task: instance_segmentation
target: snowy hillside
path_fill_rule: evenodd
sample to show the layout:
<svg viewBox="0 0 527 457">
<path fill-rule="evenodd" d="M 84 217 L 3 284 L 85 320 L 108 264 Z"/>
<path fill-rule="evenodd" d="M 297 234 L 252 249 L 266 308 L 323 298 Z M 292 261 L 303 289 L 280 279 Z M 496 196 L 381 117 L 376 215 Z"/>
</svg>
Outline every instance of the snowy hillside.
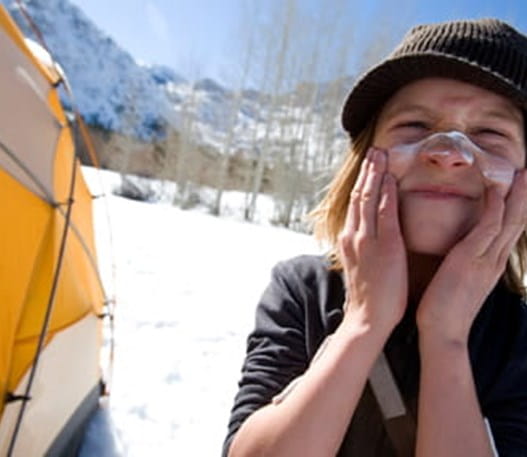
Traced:
<svg viewBox="0 0 527 457">
<path fill-rule="evenodd" d="M 306 101 L 298 99 L 292 94 L 284 94 L 270 113 L 270 97 L 255 90 L 244 90 L 238 93 L 206 78 L 191 84 L 177 74 L 177 70 L 155 65 L 140 64 L 104 31 L 99 29 L 82 11 L 68 0 L 24 0 L 30 15 L 41 31 L 52 53 L 64 69 L 72 87 L 79 108 L 88 123 L 110 130 L 132 135 L 145 140 L 162 137 L 170 124 L 178 130 L 184 119 L 192 118 L 194 136 L 198 143 L 213 146 L 217 151 L 223 152 L 229 131 L 233 131 L 231 150 L 241 150 L 257 156 L 259 147 L 254 145 L 268 136 L 286 143 L 309 136 L 311 154 L 324 143 L 327 148 L 328 140 L 319 136 L 328 134 L 328 127 L 320 117 L 320 110 L 329 108 L 324 103 L 324 96 L 329 90 L 337 91 L 333 99 L 338 107 L 351 83 L 350 78 L 341 80 L 334 88 L 324 84 L 319 85 L 315 96 Z M 14 0 L 1 0 L 27 35 L 31 33 Z M 335 108 L 331 122 L 330 143 L 343 141 L 343 134 L 337 127 L 339 110 Z M 284 129 L 280 125 L 289 125 Z"/>
<path fill-rule="evenodd" d="M 285 230 L 212 217 L 198 212 L 184 211 L 167 205 L 140 203 L 111 196 L 108 201 L 112 222 L 117 278 L 116 354 L 111 414 L 122 448 L 122 454 L 128 457 L 211 456 L 219 455 L 244 353 L 246 335 L 252 326 L 255 305 L 269 279 L 270 269 L 277 261 L 304 253 L 316 253 L 319 249 L 310 237 Z M 95 200 L 100 261 L 106 281 L 111 283 L 111 277 L 105 199 Z M 93 170 L 88 168 L 87 173 L 95 193 L 99 192 Z M 106 173 L 106 180 L 115 179 L 112 174 Z"/>
<path fill-rule="evenodd" d="M 143 139 L 148 139 L 160 133 L 167 121 L 175 118 L 165 93 L 158 85 L 154 76 L 159 73 L 157 68 L 151 71 L 136 64 L 132 56 L 117 45 L 111 38 L 88 19 L 80 9 L 67 0 L 25 0 L 28 12 L 41 31 L 47 45 L 56 59 L 64 69 L 73 90 L 78 107 L 88 123 L 124 133 L 132 133 Z M 25 20 L 21 15 L 14 0 L 0 0 L 6 6 L 26 35 L 32 36 Z M 174 80 L 182 80 L 173 74 Z"/>
</svg>

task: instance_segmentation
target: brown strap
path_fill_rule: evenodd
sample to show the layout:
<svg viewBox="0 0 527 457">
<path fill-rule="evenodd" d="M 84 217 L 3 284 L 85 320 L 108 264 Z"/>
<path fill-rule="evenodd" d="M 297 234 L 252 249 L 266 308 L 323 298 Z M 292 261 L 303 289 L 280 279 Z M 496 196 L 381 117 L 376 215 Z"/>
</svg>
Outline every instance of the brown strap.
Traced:
<svg viewBox="0 0 527 457">
<path fill-rule="evenodd" d="M 384 421 L 386 431 L 398 456 L 399 457 L 412 457 L 414 453 L 416 430 L 415 422 L 407 410 L 384 352 L 382 352 L 374 365 L 369 377 L 369 382 L 382 414 Z"/>
</svg>

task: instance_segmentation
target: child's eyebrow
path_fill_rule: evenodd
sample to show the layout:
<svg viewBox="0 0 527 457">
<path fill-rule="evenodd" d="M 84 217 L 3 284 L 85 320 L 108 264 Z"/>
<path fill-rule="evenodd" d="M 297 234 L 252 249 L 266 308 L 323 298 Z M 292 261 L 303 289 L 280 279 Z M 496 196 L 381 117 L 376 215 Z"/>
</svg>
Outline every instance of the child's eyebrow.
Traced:
<svg viewBox="0 0 527 457">
<path fill-rule="evenodd" d="M 431 116 L 431 110 L 424 106 L 420 104 L 414 103 L 406 103 L 404 104 L 397 104 L 389 108 L 383 116 L 384 120 L 389 120 L 393 118 L 402 114 L 419 114 L 424 115 Z"/>
<path fill-rule="evenodd" d="M 519 110 L 501 109 L 492 108 L 487 110 L 482 110 L 481 115 L 483 117 L 493 118 L 495 119 L 515 122 L 520 125 L 523 125 L 523 116 Z"/>
</svg>

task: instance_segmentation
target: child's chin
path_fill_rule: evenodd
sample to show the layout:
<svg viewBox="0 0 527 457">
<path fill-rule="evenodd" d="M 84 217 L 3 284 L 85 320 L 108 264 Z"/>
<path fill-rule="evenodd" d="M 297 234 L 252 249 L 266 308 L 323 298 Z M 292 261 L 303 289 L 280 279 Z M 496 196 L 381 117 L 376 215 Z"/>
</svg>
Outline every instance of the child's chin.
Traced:
<svg viewBox="0 0 527 457">
<path fill-rule="evenodd" d="M 425 237 L 421 236 L 419 237 L 407 237 L 406 242 L 407 250 L 414 253 L 426 255 L 439 256 L 445 256 L 459 240 L 459 237 Z"/>
<path fill-rule="evenodd" d="M 458 217 L 457 219 L 453 217 L 445 217 L 450 215 L 433 214 L 426 217 L 403 217 L 401 226 L 407 250 L 411 252 L 429 255 L 440 256 L 445 256 L 470 230 L 474 225 L 475 221 L 475 217 Z"/>
<path fill-rule="evenodd" d="M 411 244 L 408 247 L 408 251 L 416 254 L 427 255 L 431 256 L 444 257 L 448 252 L 451 246 L 449 245 L 436 246 Z"/>
</svg>

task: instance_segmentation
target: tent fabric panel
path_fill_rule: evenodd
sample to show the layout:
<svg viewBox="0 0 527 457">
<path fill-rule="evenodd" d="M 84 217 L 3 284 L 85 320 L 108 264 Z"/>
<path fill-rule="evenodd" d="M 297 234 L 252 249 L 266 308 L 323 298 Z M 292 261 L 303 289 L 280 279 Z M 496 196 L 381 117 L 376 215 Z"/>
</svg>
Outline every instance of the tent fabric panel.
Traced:
<svg viewBox="0 0 527 457">
<path fill-rule="evenodd" d="M 58 286 L 49 330 L 53 331 L 70 324 L 89 312 L 97 313 L 101 312 L 104 299 L 97 274 L 80 240 L 70 226 L 62 266 L 60 270 Z M 51 223 L 42 244 L 42 250 L 36 262 L 39 266 L 36 270 L 29 286 L 30 292 L 27 297 L 17 334 L 17 339 L 24 339 L 31 338 L 39 334 L 41 324 L 43 320 L 57 261 L 57 256 L 63 233 L 64 216 L 56 209 L 53 223 Z"/>
<path fill-rule="evenodd" d="M 0 168 L 6 169 L 9 173 L 31 190 L 45 199 L 53 201 L 53 168 L 56 145 L 61 126 L 53 114 L 48 104 L 48 94 L 51 88 L 48 81 L 41 75 L 37 69 L 20 51 L 9 38 L 4 31 L 0 28 L 0 47 L 2 54 L 0 61 L 0 98 L 4 107 L 0 112 L 0 140 L 9 151 L 16 155 L 16 160 L 22 163 L 34 177 L 33 179 L 16 163 L 6 150 L 0 151 Z"/>
<path fill-rule="evenodd" d="M 69 128 L 64 128 L 57 138 L 56 147 L 52 163 L 54 180 L 53 187 L 53 194 L 58 202 L 65 204 L 69 198 L 74 160 L 76 160 L 75 155 L 74 142 Z M 79 176 L 76 176 L 76 185 L 78 182 Z"/>
<path fill-rule="evenodd" d="M 47 302 L 50 295 L 51 286 L 56 267 L 58 246 L 59 239 L 56 233 L 60 232 L 57 228 L 57 223 L 61 223 L 62 217 L 57 218 L 55 209 L 49 223 L 43 232 L 43 235 L 40 249 L 34 259 L 34 267 L 31 279 L 27 287 L 25 301 L 22 305 L 22 312 L 16 334 L 16 340 L 37 336 L 40 332 L 40 330 L 45 314 Z"/>
<path fill-rule="evenodd" d="M 0 28 L 4 30 L 8 34 L 11 39 L 20 49 L 26 56 L 39 70 L 46 79 L 53 85 L 58 79 L 56 75 L 54 74 L 44 65 L 40 61 L 27 46 L 25 38 L 3 5 L 0 4 Z"/>
<path fill-rule="evenodd" d="M 73 197 L 74 203 L 71 220 L 76 229 L 76 234 L 81 237 L 91 256 L 95 261 L 95 247 L 93 226 L 92 205 L 92 196 L 85 182 L 78 160 L 75 161 L 76 172 L 74 193 Z M 55 186 L 54 193 L 60 203 L 68 200 L 70 190 L 74 147 L 70 129 L 65 129 L 59 138 L 54 166 Z"/>
<path fill-rule="evenodd" d="M 80 240 L 70 228 L 64 262 L 60 278 L 50 329 L 52 331 L 77 320 L 86 313 L 101 314 L 104 300 L 98 276 Z"/>
<path fill-rule="evenodd" d="M 18 382 L 23 374 L 32 363 L 35 356 L 38 339 L 42 328 L 56 264 L 56 257 L 57 247 L 55 237 L 56 218 L 54 214 L 44 231 L 40 249 L 34 258 L 34 266 L 31 278 L 27 286 L 25 299 L 20 308 L 20 315 L 14 337 L 14 341 L 10 349 L 12 357 L 7 380 L 7 389 L 11 391 Z"/>
<path fill-rule="evenodd" d="M 97 273 L 86 252 L 85 248 L 70 227 L 63 262 L 60 273 L 57 291 L 53 305 L 53 311 L 47 332 L 52 335 L 63 328 L 79 320 L 88 314 L 97 315 L 102 312 L 104 298 Z M 17 331 L 13 351 L 13 358 L 8 380 L 8 388 L 12 388 L 31 364 L 34 358 L 50 294 L 56 259 L 63 232 L 64 216 L 56 209 L 53 229 L 47 232 L 47 238 L 43 243 L 43 248 L 37 261 L 40 266 L 37 270 L 29 287 L 31 291 L 27 298 Z"/>
<path fill-rule="evenodd" d="M 97 261 L 97 252 L 95 244 L 94 219 L 93 214 L 93 197 L 84 178 L 82 170 L 78 163 L 77 174 L 78 179 L 75 191 L 75 200 L 76 204 L 73 215 L 73 224 L 80 229 L 79 230 L 83 237 L 83 241 L 87 247 L 94 261 Z"/>
<path fill-rule="evenodd" d="M 17 388 L 23 376 L 31 367 L 35 358 L 38 341 L 38 335 L 24 340 L 16 340 L 12 348 L 12 361 L 6 388 L 6 392 L 17 392 L 18 394 Z M 51 341 L 54 335 L 52 334 L 48 334 L 44 341 L 44 347 Z"/>
<path fill-rule="evenodd" d="M 73 415 L 69 417 L 68 421 L 46 452 L 45 457 L 71 457 L 78 456 L 84 441 L 84 437 L 88 424 L 99 408 L 100 404 L 99 400 L 101 395 L 101 385 L 95 385 L 92 389 L 85 397 L 83 401 L 77 408 Z"/>
<path fill-rule="evenodd" d="M 74 157 L 74 146 L 69 128 L 64 128 L 59 136 L 54 163 L 54 193 L 62 205 L 53 210 L 53 219 L 43 237 L 42 250 L 34 260 L 38 266 L 29 286 L 29 290 L 15 338 L 17 343 L 13 350 L 13 361 L 8 379 L 8 387 L 12 387 L 32 362 L 48 303 L 60 245 L 63 234 L 63 227 L 71 183 L 72 168 Z M 69 229 L 64 261 L 60 274 L 59 285 L 53 308 L 53 313 L 48 331 L 52 333 L 76 321 L 89 312 L 100 314 L 104 300 L 102 288 L 95 263 L 95 252 L 93 226 L 91 207 L 91 196 L 84 181 L 79 165 L 76 163 L 77 170 L 71 222 L 73 226 Z"/>
<path fill-rule="evenodd" d="M 69 122 L 64 111 L 64 109 L 60 100 L 60 96 L 58 90 L 54 88 L 48 92 L 47 101 L 48 107 L 55 117 L 59 124 L 63 126 L 67 126 Z"/>
<path fill-rule="evenodd" d="M 4 398 L 12 357 L 12 350 L 17 330 L 27 296 L 28 287 L 35 268 L 35 259 L 38 254 L 47 227 L 51 220 L 53 209 L 47 204 L 26 189 L 9 175 L 0 169 L 0 209 L 5 218 L 4 223 L 0 225 L 0 276 L 2 280 L 0 287 L 0 395 Z"/>
<path fill-rule="evenodd" d="M 13 457 L 43 456 L 89 392 L 99 383 L 101 375 L 99 367 L 99 349 L 101 342 L 100 331 L 101 321 L 92 315 L 88 315 L 84 319 L 56 334 L 43 351 L 32 391 L 32 399 L 28 402 Z M 5 455 L 9 443 L 20 406 L 19 401 L 6 405 L 0 423 L 0 455 Z M 16 392 L 23 392 L 28 380 L 28 371 L 16 387 Z"/>
</svg>

